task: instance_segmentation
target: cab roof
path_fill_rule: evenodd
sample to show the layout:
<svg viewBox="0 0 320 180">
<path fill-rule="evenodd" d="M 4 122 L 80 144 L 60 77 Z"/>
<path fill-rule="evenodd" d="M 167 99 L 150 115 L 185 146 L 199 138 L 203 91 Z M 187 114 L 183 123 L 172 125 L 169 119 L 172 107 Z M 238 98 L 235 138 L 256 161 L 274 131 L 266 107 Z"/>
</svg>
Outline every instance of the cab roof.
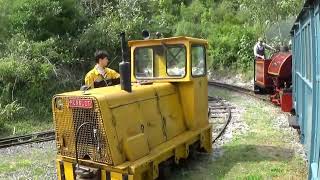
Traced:
<svg viewBox="0 0 320 180">
<path fill-rule="evenodd" d="M 207 45 L 209 43 L 206 40 L 197 38 L 188 37 L 182 36 L 178 36 L 180 37 L 176 37 L 164 38 L 156 39 L 138 40 L 133 40 L 128 42 L 129 46 L 129 47 L 142 45 L 147 44 L 161 44 L 161 42 L 176 42 L 187 41 L 195 43 L 203 44 Z"/>
</svg>

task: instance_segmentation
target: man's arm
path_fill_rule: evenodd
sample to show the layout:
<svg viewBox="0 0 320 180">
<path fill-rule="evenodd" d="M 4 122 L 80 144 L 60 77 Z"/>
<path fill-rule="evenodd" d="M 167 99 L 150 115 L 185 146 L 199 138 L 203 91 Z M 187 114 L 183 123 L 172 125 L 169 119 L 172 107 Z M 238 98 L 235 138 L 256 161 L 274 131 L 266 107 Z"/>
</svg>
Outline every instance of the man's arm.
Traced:
<svg viewBox="0 0 320 180">
<path fill-rule="evenodd" d="M 267 49 L 271 50 L 276 51 L 276 49 L 269 45 L 265 43 L 264 45 Z"/>
<path fill-rule="evenodd" d="M 107 78 L 114 79 L 120 78 L 120 74 L 113 70 L 108 68 L 107 70 L 106 68 L 106 74 Z"/>
<path fill-rule="evenodd" d="M 88 72 L 86 76 L 85 77 L 85 85 L 90 88 L 94 88 L 94 79 L 93 74 L 89 72 L 89 74 Z"/>
<path fill-rule="evenodd" d="M 121 84 L 120 83 L 120 74 L 113 70 L 108 68 L 107 70 L 106 68 L 106 72 L 107 78 L 110 78 L 113 85 Z"/>
</svg>

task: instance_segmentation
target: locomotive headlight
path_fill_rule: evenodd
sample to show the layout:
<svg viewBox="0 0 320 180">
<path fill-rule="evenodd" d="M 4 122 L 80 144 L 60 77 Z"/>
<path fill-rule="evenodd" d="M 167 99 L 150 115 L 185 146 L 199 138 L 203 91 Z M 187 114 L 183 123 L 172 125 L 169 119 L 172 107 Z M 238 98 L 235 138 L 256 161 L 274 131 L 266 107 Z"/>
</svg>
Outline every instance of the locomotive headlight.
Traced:
<svg viewBox="0 0 320 180">
<path fill-rule="evenodd" d="M 58 97 L 57 99 L 56 97 L 55 104 L 56 108 L 60 110 L 62 110 L 64 105 L 63 99 Z"/>
</svg>

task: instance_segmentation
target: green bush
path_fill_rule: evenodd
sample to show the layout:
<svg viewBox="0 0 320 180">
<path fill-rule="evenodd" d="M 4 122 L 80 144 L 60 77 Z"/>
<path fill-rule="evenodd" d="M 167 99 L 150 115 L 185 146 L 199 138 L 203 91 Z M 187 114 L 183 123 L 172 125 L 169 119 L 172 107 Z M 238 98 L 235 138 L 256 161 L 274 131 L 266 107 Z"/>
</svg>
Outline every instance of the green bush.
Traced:
<svg viewBox="0 0 320 180">
<path fill-rule="evenodd" d="M 65 69 L 72 59 L 71 54 L 61 49 L 58 45 L 57 40 L 51 38 L 45 41 L 36 42 L 25 39 L 23 36 L 15 36 L 8 44 L 8 48 L 7 57 L 0 59 L 0 103 L 7 104 L 15 100 L 19 100 L 23 106 L 30 108 L 30 114 L 35 113 L 50 112 L 50 104 L 51 98 L 55 93 L 80 87 L 81 83 L 77 85 L 78 81 L 69 71 Z"/>
<path fill-rule="evenodd" d="M 10 21 L 12 25 L 12 30 L 16 33 L 21 33 L 25 34 L 30 38 L 34 40 L 45 40 L 51 37 L 56 36 L 75 36 L 81 32 L 82 27 L 86 24 L 87 20 L 83 13 L 83 9 L 79 6 L 77 2 L 73 0 L 14 0 L 10 3 L 12 4 L 12 10 L 10 16 Z"/>
<path fill-rule="evenodd" d="M 0 104 L 0 129 L 4 127 L 4 126 L 8 121 L 12 121 L 16 119 L 20 119 L 25 115 L 26 109 L 26 108 L 20 105 L 17 101 L 14 101 L 10 103 L 5 105 Z"/>
<path fill-rule="evenodd" d="M 10 35 L 10 30 L 8 29 L 9 23 L 9 18 L 8 14 L 9 5 L 6 0 L 0 0 L 0 57 L 3 56 L 4 49 L 5 47 L 5 43 L 9 37 Z"/>
<path fill-rule="evenodd" d="M 64 47 L 60 39 L 56 38 L 50 38 L 44 41 L 34 41 L 27 38 L 21 34 L 17 34 L 7 42 L 7 50 L 4 54 L 8 57 L 12 57 L 18 60 L 24 60 L 33 62 L 36 61 L 45 63 L 44 62 L 56 65 L 64 65 L 69 63 L 73 63 L 72 60 L 72 54 L 69 50 Z"/>
<path fill-rule="evenodd" d="M 190 36 L 193 37 L 204 38 L 208 37 L 209 34 L 213 24 L 210 21 L 211 14 L 210 13 L 209 9 L 205 7 L 203 3 L 202 4 L 199 0 L 195 0 L 190 6 L 181 5 L 181 21 L 179 21 L 176 25 L 176 35 Z"/>
<path fill-rule="evenodd" d="M 120 43 L 120 38 L 119 36 L 120 32 L 126 32 L 127 39 L 141 39 L 141 33 L 143 29 L 152 28 L 146 15 L 148 7 L 150 6 L 146 6 L 142 3 L 135 3 L 135 1 L 121 1 L 121 3 L 116 7 L 105 8 L 105 12 L 106 16 L 98 17 L 93 23 L 89 25 L 79 37 L 75 45 L 76 47 L 76 56 L 81 58 L 86 71 L 89 70 L 94 62 L 93 57 L 94 52 L 98 49 L 104 49 L 108 51 L 111 57 L 111 60 L 115 59 L 115 62 L 111 66 L 111 68 L 118 69 L 118 64 L 121 58 Z"/>
<path fill-rule="evenodd" d="M 0 124 L 3 124 L 1 123 L 7 121 L 11 120 L 14 120 L 16 117 L 23 116 L 23 114 L 25 111 L 25 107 L 21 106 L 16 100 L 4 106 L 0 104 Z"/>
</svg>

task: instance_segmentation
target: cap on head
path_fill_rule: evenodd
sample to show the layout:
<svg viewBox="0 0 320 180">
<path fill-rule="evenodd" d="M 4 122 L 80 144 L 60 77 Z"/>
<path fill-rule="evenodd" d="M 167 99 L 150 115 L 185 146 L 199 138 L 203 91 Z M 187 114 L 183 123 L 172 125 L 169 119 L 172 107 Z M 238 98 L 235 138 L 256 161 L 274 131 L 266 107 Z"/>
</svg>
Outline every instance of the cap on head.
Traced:
<svg viewBox="0 0 320 180">
<path fill-rule="evenodd" d="M 95 57 L 96 64 L 97 63 L 99 63 L 99 59 L 104 59 L 106 56 L 108 60 L 109 58 L 109 56 L 107 52 L 102 50 L 97 50 L 94 55 Z"/>
<path fill-rule="evenodd" d="M 258 40 L 259 42 L 263 42 L 263 38 L 261 37 L 259 37 Z"/>
</svg>

